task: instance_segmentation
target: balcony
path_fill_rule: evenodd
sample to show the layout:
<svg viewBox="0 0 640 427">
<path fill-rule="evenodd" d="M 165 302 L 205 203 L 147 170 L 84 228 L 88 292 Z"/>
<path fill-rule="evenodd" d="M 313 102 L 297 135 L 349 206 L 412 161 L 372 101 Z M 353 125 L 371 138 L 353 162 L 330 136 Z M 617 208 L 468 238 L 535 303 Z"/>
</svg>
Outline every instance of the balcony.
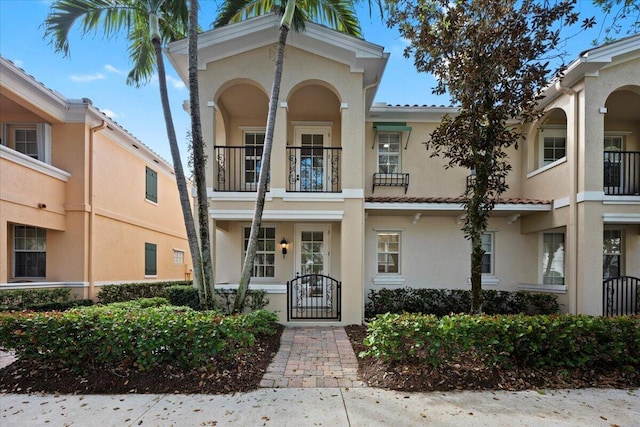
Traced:
<svg viewBox="0 0 640 427">
<path fill-rule="evenodd" d="M 262 154 L 262 146 L 214 146 L 215 159 L 214 170 L 214 191 L 225 192 L 253 192 L 257 191 L 257 186 L 260 170 Z"/>
<path fill-rule="evenodd" d="M 408 189 L 409 183 L 409 173 L 373 173 L 373 182 L 372 193 L 375 192 L 375 186 L 381 186 L 404 187 L 404 193 L 406 194 Z"/>
<path fill-rule="evenodd" d="M 326 193 L 341 192 L 341 187 L 340 173 L 341 169 L 341 148 L 313 147 L 287 147 L 288 174 L 287 179 L 287 186 L 286 190 L 289 192 L 313 192 Z"/>
<path fill-rule="evenodd" d="M 636 151 L 604 151 L 604 191 L 605 195 L 614 195 L 627 196 L 640 195 L 640 152 Z"/>
<path fill-rule="evenodd" d="M 286 147 L 287 165 L 286 192 L 304 192 L 327 193 L 341 192 L 341 181 L 340 177 L 341 165 L 341 148 L 312 147 Z M 256 192 L 262 157 L 262 146 L 214 146 L 215 157 L 214 172 L 214 191 L 221 192 Z M 272 172 L 275 165 L 272 163 Z"/>
</svg>

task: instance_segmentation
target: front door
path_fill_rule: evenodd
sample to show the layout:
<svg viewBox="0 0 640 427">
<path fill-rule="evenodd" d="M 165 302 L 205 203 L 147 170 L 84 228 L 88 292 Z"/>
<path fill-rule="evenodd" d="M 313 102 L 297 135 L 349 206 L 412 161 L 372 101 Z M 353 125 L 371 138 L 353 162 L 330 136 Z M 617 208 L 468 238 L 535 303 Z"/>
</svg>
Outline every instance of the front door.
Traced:
<svg viewBox="0 0 640 427">
<path fill-rule="evenodd" d="M 330 225 L 326 224 L 300 224 L 295 226 L 296 232 L 296 276 L 303 276 L 302 285 L 297 296 L 303 305 L 309 307 L 320 307 L 326 305 L 329 296 L 326 282 L 322 277 L 314 275 L 330 276 L 329 250 L 330 246 Z"/>
<path fill-rule="evenodd" d="M 299 191 L 306 192 L 322 192 L 327 190 L 327 181 L 326 174 L 327 162 L 325 158 L 325 152 L 324 148 L 330 146 L 330 128 L 321 126 L 317 127 L 301 126 L 296 128 L 295 133 L 297 146 L 300 147 L 299 156 L 299 160 L 296 173 L 300 180 Z"/>
</svg>

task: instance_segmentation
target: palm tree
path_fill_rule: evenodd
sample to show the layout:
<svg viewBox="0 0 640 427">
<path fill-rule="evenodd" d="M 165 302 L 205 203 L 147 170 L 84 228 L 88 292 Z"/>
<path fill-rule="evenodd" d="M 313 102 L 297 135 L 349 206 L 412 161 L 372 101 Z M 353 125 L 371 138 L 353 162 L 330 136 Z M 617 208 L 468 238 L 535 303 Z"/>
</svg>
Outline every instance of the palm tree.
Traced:
<svg viewBox="0 0 640 427">
<path fill-rule="evenodd" d="M 91 33 L 97 33 L 101 27 L 106 37 L 125 31 L 129 41 L 129 54 L 133 67 L 127 78 L 127 84 L 132 84 L 138 87 L 149 80 L 156 65 L 158 74 L 161 100 L 173 163 L 194 271 L 194 281 L 202 290 L 204 286 L 202 274 L 202 261 L 189 196 L 168 98 L 165 69 L 162 52 L 162 42 L 184 38 L 188 28 L 188 9 L 185 0 L 57 0 L 51 5 L 51 10 L 44 23 L 46 38 L 50 37 L 56 52 L 63 52 L 65 56 L 69 55 L 68 35 L 74 24 L 80 22 L 82 36 Z"/>
<path fill-rule="evenodd" d="M 226 24 L 261 15 L 269 12 L 275 7 L 283 16 L 281 21 L 275 66 L 275 74 L 270 97 L 265 139 L 261 161 L 256 200 L 247 249 L 243 265 L 241 277 L 233 309 L 237 313 L 243 311 L 250 280 L 257 248 L 257 241 L 265 202 L 274 128 L 282 74 L 285 47 L 288 33 L 291 27 L 296 31 L 302 31 L 306 20 L 318 20 L 341 32 L 360 37 L 360 27 L 355 11 L 355 4 L 353 0 L 286 0 L 285 7 L 281 4 L 276 6 L 272 0 L 230 0 L 224 4 L 223 8 L 214 26 L 218 27 Z"/>
<path fill-rule="evenodd" d="M 188 60 L 188 74 L 190 98 L 191 134 L 192 154 L 197 196 L 197 206 L 203 281 L 203 285 L 199 288 L 201 301 L 205 302 L 207 306 L 213 308 L 214 303 L 213 286 L 214 281 L 210 242 L 210 233 L 208 209 L 208 200 L 206 186 L 206 159 L 202 131 L 199 98 L 198 67 L 198 52 L 197 48 L 198 36 L 198 14 L 199 4 L 198 0 L 189 0 Z"/>
</svg>

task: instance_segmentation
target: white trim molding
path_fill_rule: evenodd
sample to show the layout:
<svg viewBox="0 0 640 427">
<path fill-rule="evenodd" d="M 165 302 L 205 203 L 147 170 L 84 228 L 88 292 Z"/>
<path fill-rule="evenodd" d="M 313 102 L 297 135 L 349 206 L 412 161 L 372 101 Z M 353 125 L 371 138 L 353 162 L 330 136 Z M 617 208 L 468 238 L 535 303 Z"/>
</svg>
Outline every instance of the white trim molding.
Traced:
<svg viewBox="0 0 640 427">
<path fill-rule="evenodd" d="M 558 293 L 562 294 L 567 293 L 567 285 L 554 285 L 536 284 L 518 283 L 518 289 L 520 290 L 533 292 L 550 293 Z"/>
<path fill-rule="evenodd" d="M 500 279 L 498 277 L 492 276 L 485 276 L 483 275 L 481 279 L 481 284 L 484 285 L 492 286 L 496 286 L 500 283 Z M 467 279 L 467 285 L 471 286 L 471 279 L 469 276 Z"/>
<path fill-rule="evenodd" d="M 327 220 L 331 221 L 342 220 L 344 216 L 344 210 L 338 210 L 324 211 L 320 210 L 263 210 L 263 220 Z M 253 209 L 239 210 L 210 209 L 209 213 L 212 219 L 233 220 L 251 220 L 253 216 Z"/>
<path fill-rule="evenodd" d="M 273 284 L 255 284 L 251 283 L 249 286 L 249 290 L 263 290 L 269 294 L 286 294 L 286 284 L 275 283 Z M 237 290 L 240 284 L 232 283 L 216 283 L 216 289 L 233 290 Z"/>
<path fill-rule="evenodd" d="M 400 275 L 377 275 L 372 278 L 372 282 L 376 285 L 391 286 L 403 286 L 405 283 L 405 278 Z"/>
<path fill-rule="evenodd" d="M 372 210 L 386 210 L 409 211 L 464 211 L 464 205 L 456 203 L 405 203 L 365 202 L 365 209 Z M 513 212 L 523 212 L 527 211 L 534 212 L 544 212 L 551 211 L 551 205 L 547 204 L 515 204 L 499 203 L 495 205 L 494 211 Z"/>
<path fill-rule="evenodd" d="M 603 213 L 602 215 L 604 223 L 609 224 L 640 224 L 640 213 Z"/>
<path fill-rule="evenodd" d="M 553 208 L 554 210 L 565 207 L 570 205 L 570 199 L 568 196 L 563 198 L 555 199 L 553 201 Z"/>
<path fill-rule="evenodd" d="M 31 289 L 54 288 L 89 288 L 89 282 L 10 282 L 6 283 L 0 284 L 0 290 L 10 290 Z"/>
<path fill-rule="evenodd" d="M 603 201 L 604 197 L 604 192 L 602 191 L 587 191 L 585 192 L 581 192 L 577 193 L 577 203 L 581 203 L 587 201 Z"/>
<path fill-rule="evenodd" d="M 551 163 L 537 169 L 527 174 L 526 178 L 530 178 L 544 172 L 562 164 L 567 162 L 567 160 L 566 156 L 565 156 Z"/>
<path fill-rule="evenodd" d="M 611 205 L 618 204 L 640 204 L 640 196 L 635 195 L 629 196 L 615 196 L 603 195 L 603 204 Z"/>
</svg>

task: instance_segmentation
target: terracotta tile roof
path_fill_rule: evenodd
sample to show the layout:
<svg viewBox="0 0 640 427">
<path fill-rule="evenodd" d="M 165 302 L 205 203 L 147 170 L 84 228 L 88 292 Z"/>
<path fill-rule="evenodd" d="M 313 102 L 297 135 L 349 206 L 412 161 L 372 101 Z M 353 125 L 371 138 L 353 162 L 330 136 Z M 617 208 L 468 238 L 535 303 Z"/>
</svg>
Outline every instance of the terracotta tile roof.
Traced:
<svg viewBox="0 0 640 427">
<path fill-rule="evenodd" d="M 463 197 L 366 197 L 364 202 L 377 203 L 461 203 L 465 202 Z M 538 205 L 551 205 L 553 201 L 547 200 L 513 198 L 508 198 L 506 199 L 500 199 L 497 203 L 504 204 L 515 204 Z"/>
</svg>

